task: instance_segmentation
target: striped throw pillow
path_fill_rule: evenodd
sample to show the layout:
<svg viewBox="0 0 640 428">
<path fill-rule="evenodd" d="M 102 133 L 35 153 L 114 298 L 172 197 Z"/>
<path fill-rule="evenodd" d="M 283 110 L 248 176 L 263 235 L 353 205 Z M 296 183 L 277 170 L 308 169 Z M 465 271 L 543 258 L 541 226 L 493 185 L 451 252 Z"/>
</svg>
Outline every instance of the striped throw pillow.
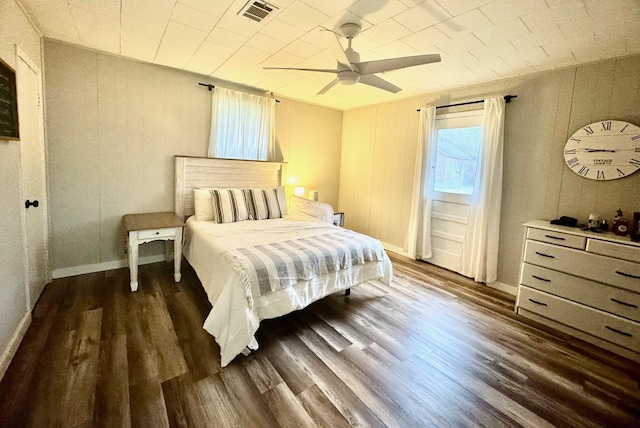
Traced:
<svg viewBox="0 0 640 428">
<path fill-rule="evenodd" d="M 243 221 L 249 219 L 249 216 L 246 195 L 241 189 L 213 189 L 210 190 L 212 202 L 213 216 L 213 221 L 217 223 L 227 223 Z"/>
<path fill-rule="evenodd" d="M 285 194 L 284 187 L 269 189 L 245 189 L 250 219 L 254 220 L 275 219 L 280 218 L 287 214 L 286 198 Z"/>
</svg>

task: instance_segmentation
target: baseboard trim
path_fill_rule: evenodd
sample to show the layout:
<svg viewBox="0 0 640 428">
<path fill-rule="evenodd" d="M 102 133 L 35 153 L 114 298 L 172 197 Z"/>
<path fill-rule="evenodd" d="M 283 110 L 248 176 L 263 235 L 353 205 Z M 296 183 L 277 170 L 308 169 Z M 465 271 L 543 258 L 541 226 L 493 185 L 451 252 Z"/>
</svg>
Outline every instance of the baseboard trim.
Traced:
<svg viewBox="0 0 640 428">
<path fill-rule="evenodd" d="M 382 242 L 383 248 L 388 251 L 404 256 L 409 257 L 408 252 L 406 251 L 402 248 L 395 246 Z"/>
<path fill-rule="evenodd" d="M 9 366 L 31 323 L 32 318 L 31 316 L 31 312 L 27 312 L 21 321 L 14 335 L 7 345 L 6 349 L 3 350 L 0 359 L 0 381 L 3 378 Z"/>
<path fill-rule="evenodd" d="M 494 282 L 485 284 L 487 285 L 487 286 L 507 293 L 513 295 L 517 295 L 517 287 L 514 286 L 509 284 L 504 283 L 497 281 Z"/>
<path fill-rule="evenodd" d="M 52 273 L 52 278 L 55 279 L 69 277 L 79 275 L 128 267 L 128 262 L 125 258 L 121 260 L 117 260 L 95 264 L 77 266 L 64 268 L 54 269 Z M 157 255 L 142 257 L 139 260 L 138 264 L 141 265 L 165 261 L 165 254 Z"/>
<path fill-rule="evenodd" d="M 517 295 L 517 287 L 515 286 L 497 281 L 490 283 L 486 283 L 486 287 L 487 286 L 512 295 Z M 408 252 L 403 249 L 399 247 L 387 244 L 382 242 L 384 249 L 391 252 L 407 257 L 414 259 L 414 258 L 409 256 Z M 436 266 L 442 267 L 453 272 L 460 273 L 452 269 L 433 263 L 433 257 L 428 260 L 423 260 L 426 262 L 432 264 Z"/>
</svg>

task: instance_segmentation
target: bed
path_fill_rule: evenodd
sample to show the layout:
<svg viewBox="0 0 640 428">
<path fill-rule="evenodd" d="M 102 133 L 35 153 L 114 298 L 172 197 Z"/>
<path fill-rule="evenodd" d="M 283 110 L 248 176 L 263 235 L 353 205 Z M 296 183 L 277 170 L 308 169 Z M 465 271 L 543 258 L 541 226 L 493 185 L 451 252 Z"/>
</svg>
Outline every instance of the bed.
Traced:
<svg viewBox="0 0 640 428">
<path fill-rule="evenodd" d="M 392 265 L 380 242 L 370 237 L 332 225 L 333 209 L 329 205 L 292 196 L 292 207 L 282 209 L 282 215 L 272 214 L 275 218 L 245 221 L 244 212 L 233 211 L 234 219 L 219 223 L 223 210 L 217 210 L 212 221 L 202 210 L 207 193 L 214 199 L 223 194 L 251 195 L 246 189 L 271 196 L 282 205 L 283 191 L 281 186 L 282 164 L 276 163 L 176 156 L 176 196 L 175 209 L 178 216 L 186 219 L 183 253 L 197 274 L 212 306 L 203 326 L 213 336 L 220 347 L 222 367 L 226 366 L 239 354 L 259 349 L 255 336 L 261 320 L 275 318 L 303 308 L 319 299 L 371 280 L 378 280 L 389 285 L 392 275 Z M 263 218 L 248 204 L 248 218 Z"/>
</svg>

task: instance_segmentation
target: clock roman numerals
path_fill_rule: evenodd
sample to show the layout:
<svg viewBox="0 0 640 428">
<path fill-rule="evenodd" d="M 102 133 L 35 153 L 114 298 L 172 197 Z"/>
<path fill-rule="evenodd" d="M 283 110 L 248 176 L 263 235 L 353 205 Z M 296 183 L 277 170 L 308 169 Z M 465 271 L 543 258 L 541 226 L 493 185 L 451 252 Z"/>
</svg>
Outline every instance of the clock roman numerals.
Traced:
<svg viewBox="0 0 640 428">
<path fill-rule="evenodd" d="M 608 181 L 623 178 L 635 173 L 640 174 L 640 132 L 640 126 L 628 122 L 610 119 L 606 119 L 583 125 L 575 130 L 574 134 L 567 137 L 563 152 L 564 160 L 567 166 L 576 174 L 583 178 L 600 181 Z"/>
</svg>

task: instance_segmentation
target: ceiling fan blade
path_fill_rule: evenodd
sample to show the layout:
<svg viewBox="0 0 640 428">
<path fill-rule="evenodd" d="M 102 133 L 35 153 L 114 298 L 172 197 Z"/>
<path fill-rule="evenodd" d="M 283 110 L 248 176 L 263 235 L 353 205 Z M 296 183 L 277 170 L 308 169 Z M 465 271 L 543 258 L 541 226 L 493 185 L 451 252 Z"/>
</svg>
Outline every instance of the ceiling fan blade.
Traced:
<svg viewBox="0 0 640 428">
<path fill-rule="evenodd" d="M 387 59 L 356 63 L 361 75 L 367 75 L 399 69 L 441 61 L 441 58 L 439 54 L 431 54 L 427 55 L 422 55 Z"/>
<path fill-rule="evenodd" d="M 360 77 L 359 82 L 371 86 L 388 91 L 394 93 L 401 91 L 401 88 L 400 88 L 381 78 L 374 75 L 365 75 Z"/>
<path fill-rule="evenodd" d="M 347 56 L 344 49 L 339 41 L 339 36 L 331 30 L 322 29 L 321 32 L 324 36 L 328 45 L 332 51 L 337 61 L 341 64 L 349 68 L 349 70 L 354 71 Z"/>
<path fill-rule="evenodd" d="M 266 70 L 268 69 L 275 70 L 287 70 L 308 71 L 317 72 L 332 73 L 336 73 L 339 71 L 336 69 L 322 69 L 302 68 L 280 67 L 261 67 Z"/>
<path fill-rule="evenodd" d="M 340 81 L 336 78 L 320 90 L 317 94 L 318 95 L 324 94 L 325 93 L 339 82 Z"/>
</svg>

